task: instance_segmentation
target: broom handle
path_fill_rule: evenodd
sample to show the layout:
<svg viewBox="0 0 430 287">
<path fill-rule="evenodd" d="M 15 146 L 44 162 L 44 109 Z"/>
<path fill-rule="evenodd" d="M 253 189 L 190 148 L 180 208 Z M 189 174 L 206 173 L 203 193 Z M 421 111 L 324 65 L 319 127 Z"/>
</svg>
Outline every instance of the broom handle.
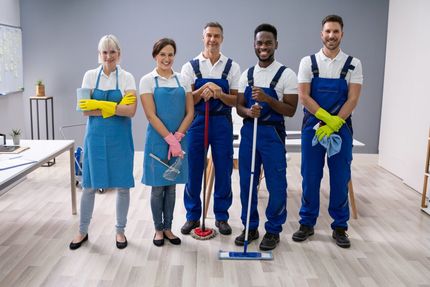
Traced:
<svg viewBox="0 0 430 287">
<path fill-rule="evenodd" d="M 206 201 L 207 177 L 206 179 L 207 164 L 208 144 L 209 146 L 208 139 L 209 118 L 209 101 L 205 101 L 205 116 L 204 137 L 204 142 L 205 156 L 204 161 L 205 159 L 204 166 L 204 170 L 203 177 L 204 175 L 203 194 L 203 200 L 202 221 L 202 231 L 205 231 L 205 212 L 206 208 L 207 208 L 205 203 Z"/>
<path fill-rule="evenodd" d="M 251 173 L 248 198 L 247 214 L 246 221 L 245 234 L 244 249 L 244 253 L 248 252 L 247 251 L 248 239 L 249 232 L 250 216 L 250 215 L 252 196 L 254 178 L 255 166 L 256 146 L 257 130 L 258 118 L 254 118 L 253 132 L 252 145 L 251 169 Z M 258 106 L 258 103 L 257 102 L 254 104 Z"/>
</svg>

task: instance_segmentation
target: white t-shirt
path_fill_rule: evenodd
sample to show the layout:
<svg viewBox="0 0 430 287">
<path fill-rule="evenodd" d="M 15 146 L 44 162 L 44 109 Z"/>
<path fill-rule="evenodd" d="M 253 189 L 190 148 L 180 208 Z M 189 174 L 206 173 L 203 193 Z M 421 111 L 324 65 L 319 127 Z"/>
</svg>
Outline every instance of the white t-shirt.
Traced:
<svg viewBox="0 0 430 287">
<path fill-rule="evenodd" d="M 128 72 L 124 70 L 118 65 L 117 67 L 118 75 L 118 86 L 124 96 L 126 90 L 136 90 L 136 85 L 134 77 Z M 100 77 L 98 89 L 103 90 L 109 90 L 116 89 L 116 71 L 110 73 L 109 77 L 102 71 Z M 97 67 L 99 68 L 87 71 L 84 76 L 82 84 L 82 88 L 95 89 L 96 84 L 98 75 L 102 66 Z"/>
<path fill-rule="evenodd" d="M 265 68 L 260 67 L 258 64 L 254 66 L 254 70 L 253 74 L 254 78 L 254 86 L 258 87 L 269 88 L 271 82 L 279 69 L 283 65 L 280 63 L 275 61 Z M 278 96 L 278 100 L 282 100 L 284 94 L 298 94 L 297 87 L 297 77 L 295 73 L 292 69 L 288 68 L 283 71 L 283 72 L 276 86 L 275 85 L 275 90 Z M 249 69 L 245 70 L 240 77 L 238 93 L 244 93 L 246 86 L 248 86 L 248 79 L 247 74 Z"/>
<path fill-rule="evenodd" d="M 158 87 L 178 87 L 178 84 L 175 78 L 175 74 L 179 81 L 180 85 L 184 88 L 185 92 L 191 92 L 191 84 L 184 79 L 179 73 L 175 72 L 168 78 L 163 77 L 159 75 L 155 68 L 153 71 L 143 76 L 140 81 L 139 86 L 139 95 L 150 93 L 153 94 L 156 86 L 155 81 L 155 77 L 158 77 Z"/>
<path fill-rule="evenodd" d="M 228 58 L 222 54 L 221 54 L 219 59 L 213 66 L 210 60 L 204 57 L 201 52 L 195 59 L 199 59 L 199 66 L 202 78 L 221 79 L 225 66 L 227 62 Z M 233 60 L 231 68 L 227 77 L 230 89 L 237 90 L 240 76 L 240 66 Z M 186 80 L 192 84 L 194 84 L 197 77 L 196 76 L 190 62 L 188 62 L 182 66 L 181 74 Z"/>
<path fill-rule="evenodd" d="M 342 69 L 347 59 L 348 55 L 347 55 L 341 51 L 339 51 L 338 55 L 333 59 L 328 58 L 321 49 L 316 55 L 316 59 L 319 70 L 319 78 L 339 78 Z M 307 57 L 302 58 L 300 64 L 298 74 L 298 83 L 310 83 L 313 77 L 311 65 L 312 65 L 310 56 L 305 56 Z M 345 78 L 348 84 L 353 83 L 362 84 L 363 82 L 362 66 L 360 60 L 354 57 L 351 63 L 355 68 L 353 70 L 349 69 Z"/>
</svg>

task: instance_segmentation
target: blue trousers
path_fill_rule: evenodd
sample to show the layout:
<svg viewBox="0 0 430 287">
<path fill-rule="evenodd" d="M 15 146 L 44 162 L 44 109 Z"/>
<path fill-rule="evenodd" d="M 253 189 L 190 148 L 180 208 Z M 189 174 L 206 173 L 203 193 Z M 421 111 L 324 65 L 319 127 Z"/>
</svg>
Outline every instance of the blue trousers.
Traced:
<svg viewBox="0 0 430 287">
<path fill-rule="evenodd" d="M 231 116 L 225 115 L 209 116 L 209 143 L 211 150 L 215 173 L 214 202 L 214 211 L 216 220 L 221 221 L 227 221 L 229 217 L 228 210 L 232 203 L 231 177 L 233 165 L 233 132 Z M 201 216 L 202 208 L 202 204 L 200 196 L 202 188 L 202 179 L 205 161 L 204 136 L 204 115 L 197 115 L 194 119 L 192 124 L 187 134 L 189 138 L 188 144 L 189 158 L 188 156 L 189 177 L 188 182 L 185 187 L 184 198 L 184 202 L 187 212 L 186 217 L 188 221 L 197 221 Z"/>
<path fill-rule="evenodd" d="M 96 189 L 90 189 L 84 188 L 82 194 L 81 198 L 80 217 L 80 225 L 79 230 L 81 235 L 85 235 L 88 233 L 88 229 L 92 216 L 94 208 L 95 198 Z M 117 219 L 116 230 L 117 234 L 124 234 L 125 226 L 126 228 L 128 209 L 129 211 L 130 194 L 129 189 L 117 189 L 116 206 L 116 215 Z"/>
<path fill-rule="evenodd" d="M 265 228 L 268 233 L 279 234 L 282 230 L 282 226 L 285 222 L 287 217 L 286 202 L 287 191 L 286 168 L 285 131 L 281 134 L 272 126 L 258 125 L 255 163 L 255 169 L 253 185 L 250 218 L 250 230 L 257 229 L 259 225 L 259 216 L 257 208 L 258 202 L 257 187 L 260 175 L 260 168 L 262 163 L 264 169 L 266 184 L 269 194 L 269 200 L 266 209 L 266 219 Z M 251 170 L 252 143 L 253 123 L 245 123 L 241 130 L 241 139 L 239 151 L 239 164 L 240 186 L 241 191 L 240 195 L 242 207 L 241 220 L 245 227 L 246 221 Z"/>
<path fill-rule="evenodd" d="M 171 185 L 167 186 L 156 186 L 152 187 L 151 192 L 151 207 L 155 229 L 158 231 L 171 230 L 172 225 L 174 208 L 175 204 L 175 185 Z"/>
<path fill-rule="evenodd" d="M 326 148 L 318 144 L 312 148 L 312 140 L 316 131 L 309 127 L 302 130 L 302 155 L 301 172 L 303 180 L 302 183 L 302 205 L 299 213 L 301 218 L 299 222 L 303 225 L 314 226 L 319 215 L 320 197 L 320 185 L 323 174 L 323 170 L 325 162 Z M 331 225 L 332 229 L 339 227 L 348 228 L 347 222 L 349 218 L 348 191 L 348 183 L 351 178 L 352 144 L 352 136 L 348 126 L 345 124 L 338 133 L 342 139 L 342 146 L 340 152 L 327 159 L 329 169 L 330 181 L 330 194 L 328 211 L 333 220 Z"/>
</svg>

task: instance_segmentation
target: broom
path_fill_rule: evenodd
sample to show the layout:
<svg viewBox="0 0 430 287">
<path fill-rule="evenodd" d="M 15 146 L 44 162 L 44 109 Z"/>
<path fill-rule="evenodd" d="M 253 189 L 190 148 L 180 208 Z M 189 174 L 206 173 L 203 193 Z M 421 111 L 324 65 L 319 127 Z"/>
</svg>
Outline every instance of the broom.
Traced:
<svg viewBox="0 0 430 287">
<path fill-rule="evenodd" d="M 205 116 L 204 139 L 204 149 L 205 147 L 204 158 L 205 161 L 204 166 L 204 171 L 203 176 L 204 174 L 203 191 L 203 199 L 202 203 L 203 207 L 202 214 L 202 226 L 196 228 L 191 231 L 191 236 L 198 240 L 205 240 L 210 239 L 216 236 L 216 231 L 210 228 L 206 228 L 205 223 L 205 212 L 206 208 L 205 203 L 206 199 L 207 179 L 206 180 L 207 160 L 208 147 L 209 145 L 208 140 L 209 118 L 209 101 L 205 101 Z"/>
<path fill-rule="evenodd" d="M 255 168 L 256 142 L 257 134 L 258 118 L 254 118 L 253 132 L 252 145 L 251 172 L 248 200 L 247 213 L 246 220 L 245 233 L 244 250 L 243 252 L 225 251 L 219 250 L 219 259 L 228 260 L 273 260 L 272 252 L 247 252 L 250 218 L 250 212 L 251 206 L 253 185 Z M 254 104 L 258 106 L 258 103 Z"/>
</svg>

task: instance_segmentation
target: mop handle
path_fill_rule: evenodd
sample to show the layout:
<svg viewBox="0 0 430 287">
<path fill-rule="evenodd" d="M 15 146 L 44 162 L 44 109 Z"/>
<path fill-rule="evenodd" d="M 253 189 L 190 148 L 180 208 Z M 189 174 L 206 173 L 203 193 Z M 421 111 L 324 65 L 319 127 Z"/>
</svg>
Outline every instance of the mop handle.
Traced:
<svg viewBox="0 0 430 287">
<path fill-rule="evenodd" d="M 250 215 L 252 196 L 253 184 L 254 180 L 255 164 L 256 148 L 257 130 L 258 118 L 254 118 L 253 132 L 252 145 L 251 169 L 251 173 L 249 190 L 248 199 L 247 214 L 246 221 L 245 234 L 244 249 L 244 253 L 248 252 L 247 251 L 248 239 L 249 232 L 250 216 Z M 254 104 L 258 106 L 258 103 L 257 102 Z"/>
<path fill-rule="evenodd" d="M 153 158 L 154 159 L 168 168 L 171 168 L 169 165 L 164 162 L 158 157 L 153 154 L 154 153 L 149 153 L 149 156 Z"/>
<path fill-rule="evenodd" d="M 202 230 L 205 231 L 205 214 L 206 208 L 207 208 L 205 203 L 206 199 L 207 179 L 206 175 L 207 169 L 207 157 L 209 142 L 208 144 L 208 139 L 209 119 L 209 101 L 205 101 L 205 116 L 204 137 L 204 146 L 205 152 L 204 157 L 205 155 L 204 161 L 205 159 L 204 168 L 204 172 L 203 177 L 204 175 L 203 194 L 203 200 L 202 225 Z"/>
</svg>

